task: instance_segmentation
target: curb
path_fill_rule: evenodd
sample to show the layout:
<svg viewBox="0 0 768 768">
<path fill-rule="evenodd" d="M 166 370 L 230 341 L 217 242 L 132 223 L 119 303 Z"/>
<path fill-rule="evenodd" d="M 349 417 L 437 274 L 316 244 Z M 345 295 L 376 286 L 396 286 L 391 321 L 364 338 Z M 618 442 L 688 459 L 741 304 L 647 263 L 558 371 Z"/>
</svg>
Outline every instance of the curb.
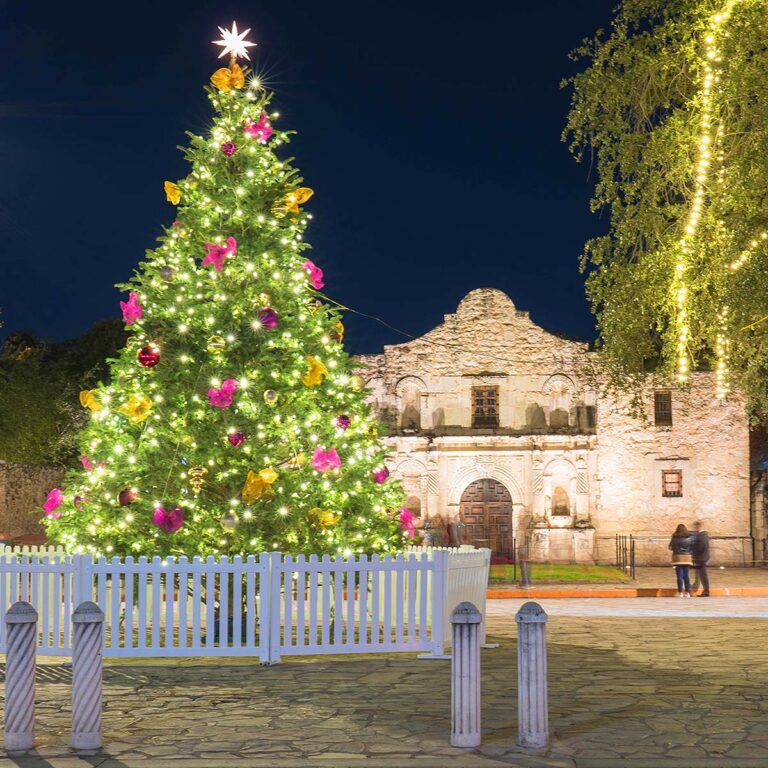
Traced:
<svg viewBox="0 0 768 768">
<path fill-rule="evenodd" d="M 567 589 L 533 587 L 529 588 L 487 589 L 487 599 L 543 598 L 550 599 L 590 598 L 666 598 L 675 597 L 677 593 L 676 589 L 668 588 L 609 588 L 581 589 L 577 588 Z M 730 588 L 713 588 L 709 591 L 712 597 L 768 597 L 768 587 L 734 587 Z"/>
</svg>

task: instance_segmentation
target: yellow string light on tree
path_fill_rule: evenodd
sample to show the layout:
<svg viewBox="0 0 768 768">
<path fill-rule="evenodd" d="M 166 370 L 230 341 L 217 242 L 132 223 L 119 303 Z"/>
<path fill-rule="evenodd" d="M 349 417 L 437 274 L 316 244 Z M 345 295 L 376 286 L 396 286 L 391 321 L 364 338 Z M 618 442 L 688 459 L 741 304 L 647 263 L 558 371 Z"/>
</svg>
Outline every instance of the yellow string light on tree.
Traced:
<svg viewBox="0 0 768 768">
<path fill-rule="evenodd" d="M 728 306 L 723 306 L 718 315 L 718 332 L 716 336 L 716 354 L 717 358 L 716 369 L 716 395 L 718 399 L 725 399 L 729 391 L 729 371 L 728 367 L 729 351 L 730 342 L 727 335 Z"/>
<path fill-rule="evenodd" d="M 718 70 L 722 59 L 717 43 L 717 37 L 723 24 L 728 20 L 738 0 L 729 0 L 722 11 L 712 17 L 709 33 L 705 37 L 705 56 L 700 98 L 701 105 L 700 130 L 693 199 L 690 208 L 683 236 L 679 243 L 675 269 L 674 290 L 677 312 L 676 322 L 677 330 L 677 379 L 681 384 L 688 380 L 689 364 L 688 342 L 690 334 L 686 274 L 689 258 L 692 254 L 705 202 L 706 189 L 711 162 L 713 139 L 713 91 L 719 79 Z"/>
</svg>

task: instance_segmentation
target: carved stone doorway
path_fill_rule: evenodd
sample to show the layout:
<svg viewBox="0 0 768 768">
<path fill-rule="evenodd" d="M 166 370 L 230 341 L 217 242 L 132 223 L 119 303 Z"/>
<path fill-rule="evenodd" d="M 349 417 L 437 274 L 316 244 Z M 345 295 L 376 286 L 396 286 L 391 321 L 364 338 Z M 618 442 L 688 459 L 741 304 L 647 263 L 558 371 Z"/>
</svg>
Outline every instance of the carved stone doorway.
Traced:
<svg viewBox="0 0 768 768">
<path fill-rule="evenodd" d="M 493 556 L 510 556 L 513 548 L 513 505 L 511 495 L 503 483 L 489 478 L 485 478 L 473 482 L 465 488 L 460 500 L 460 514 L 464 529 L 463 542 L 474 546 L 490 548 Z"/>
</svg>

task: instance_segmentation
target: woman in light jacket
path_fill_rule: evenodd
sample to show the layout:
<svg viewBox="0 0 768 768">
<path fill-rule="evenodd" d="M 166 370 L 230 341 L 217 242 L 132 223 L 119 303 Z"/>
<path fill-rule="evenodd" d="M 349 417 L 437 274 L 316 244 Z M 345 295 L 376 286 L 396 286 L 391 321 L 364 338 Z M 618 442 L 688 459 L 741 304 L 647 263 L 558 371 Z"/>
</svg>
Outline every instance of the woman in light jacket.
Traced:
<svg viewBox="0 0 768 768">
<path fill-rule="evenodd" d="M 692 557 L 694 537 L 689 532 L 684 524 L 679 524 L 676 529 L 670 541 L 669 548 L 672 552 L 672 564 L 675 569 L 677 578 L 677 597 L 691 598 L 691 589 L 689 577 L 689 569 L 692 564 Z"/>
</svg>

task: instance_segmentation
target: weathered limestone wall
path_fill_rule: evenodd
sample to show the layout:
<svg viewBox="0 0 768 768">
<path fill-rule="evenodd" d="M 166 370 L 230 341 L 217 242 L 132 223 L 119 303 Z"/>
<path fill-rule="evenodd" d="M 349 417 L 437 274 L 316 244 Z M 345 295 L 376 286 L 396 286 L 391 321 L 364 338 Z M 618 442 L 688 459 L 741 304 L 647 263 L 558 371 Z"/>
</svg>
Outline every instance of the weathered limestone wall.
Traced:
<svg viewBox="0 0 768 768">
<path fill-rule="evenodd" d="M 64 471 L 58 468 L 42 466 L 18 464 L 0 461 L 0 534 L 16 537 L 24 535 L 44 535 L 45 530 L 40 521 L 43 515 L 41 507 L 49 490 L 59 485 L 63 479 Z"/>
<path fill-rule="evenodd" d="M 532 322 L 526 312 L 520 312 L 503 292 L 492 289 L 478 289 L 465 296 L 454 314 L 446 315 L 443 324 L 419 338 L 405 344 L 386 346 L 383 354 L 360 356 L 368 371 L 366 378 L 374 400 L 383 414 L 397 414 L 397 426 L 450 433 L 471 428 L 471 388 L 480 385 L 498 385 L 500 389 L 500 423 L 510 431 L 547 431 L 544 421 L 550 423 L 552 411 L 564 411 L 570 428 L 576 425 L 576 406 L 595 402 L 593 393 L 578 386 L 576 378 L 589 357 L 588 345 L 553 336 Z"/>
<path fill-rule="evenodd" d="M 439 327 L 405 344 L 386 346 L 382 354 L 362 356 L 372 404 L 390 428 L 391 470 L 404 483 L 410 507 L 426 518 L 439 515 L 447 521 L 461 521 L 461 494 L 472 482 L 487 478 L 503 483 L 511 497 L 510 527 L 518 543 L 530 539 L 542 558 L 613 561 L 615 533 L 636 535 L 638 562 L 669 564 L 668 540 L 677 523 L 701 520 L 713 538 L 713 559 L 727 563 L 748 562 L 752 556 L 750 513 L 749 434 L 743 404 L 736 396 L 724 403 L 716 401 L 713 377 L 694 373 L 689 390 L 672 389 L 673 426 L 657 428 L 653 423 L 653 389 L 648 389 L 647 421 L 629 415 L 627 404 L 601 397 L 586 374 L 596 359 L 586 344 L 562 339 L 540 328 L 503 293 L 493 289 L 479 289 L 469 293 Z M 472 387 L 497 386 L 499 390 L 499 426 L 491 429 L 472 428 Z M 671 498 L 662 496 L 662 469 L 683 470 L 683 497 Z M 568 513 L 553 513 L 565 497 Z"/>
<path fill-rule="evenodd" d="M 600 534 L 631 533 L 646 539 L 660 538 L 653 547 L 647 542 L 638 542 L 646 560 L 669 563 L 669 553 L 664 551 L 670 535 L 679 522 L 688 525 L 699 519 L 714 539 L 713 559 L 737 563 L 747 551 L 746 559 L 751 559 L 751 545 L 744 547 L 750 533 L 749 431 L 742 400 L 735 395 L 725 402 L 716 400 L 714 375 L 699 373 L 692 376 L 689 390 L 672 389 L 672 427 L 653 427 L 653 398 L 650 392 L 646 424 L 627 414 L 626 402 L 601 401 L 598 446 L 598 477 L 600 497 L 593 519 Z M 682 469 L 683 495 L 679 498 L 662 496 L 662 470 Z"/>
</svg>

